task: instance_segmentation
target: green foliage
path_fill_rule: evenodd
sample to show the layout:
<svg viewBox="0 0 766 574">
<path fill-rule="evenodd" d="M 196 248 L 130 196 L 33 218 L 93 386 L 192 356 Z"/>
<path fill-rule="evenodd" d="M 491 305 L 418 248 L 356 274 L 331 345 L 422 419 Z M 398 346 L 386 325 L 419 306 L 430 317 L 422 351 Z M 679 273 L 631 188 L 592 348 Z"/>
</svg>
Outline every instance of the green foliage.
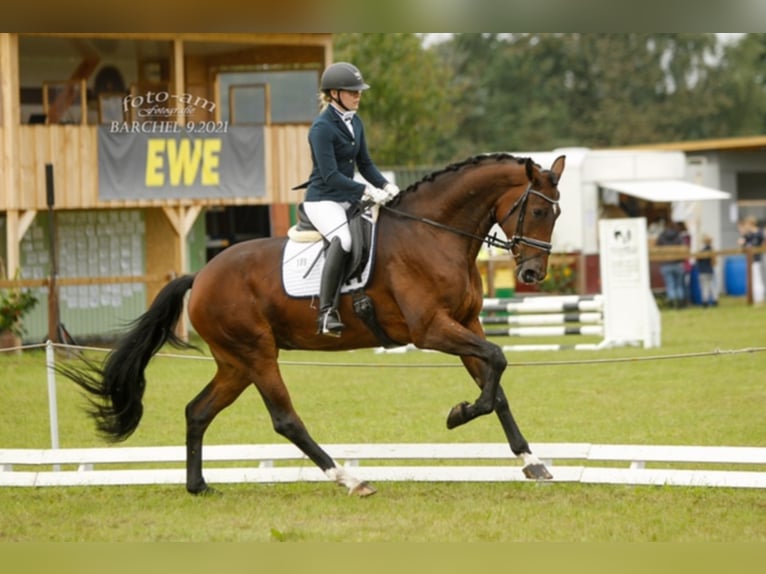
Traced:
<svg viewBox="0 0 766 574">
<path fill-rule="evenodd" d="M 364 117 L 371 153 L 379 165 L 411 166 L 431 163 L 440 159 L 439 148 L 443 141 L 451 138 L 457 126 L 452 105 L 455 95 L 450 83 L 451 71 L 437 56 L 435 52 L 423 49 L 420 36 L 412 33 L 342 33 L 335 36 L 334 45 L 335 61 L 350 61 L 359 67 L 366 81 L 372 88 L 363 95 L 359 113 Z"/>
<path fill-rule="evenodd" d="M 370 134 L 369 143 L 378 164 L 388 166 L 438 165 L 482 152 L 543 150 L 566 146 L 603 147 L 761 134 L 766 130 L 766 33 L 748 33 L 738 42 L 723 46 L 712 33 L 456 33 L 449 41 L 425 48 L 417 34 L 338 34 L 335 38 L 335 59 L 348 59 L 359 65 L 373 89 L 364 96 L 361 110 Z"/>
<path fill-rule="evenodd" d="M 577 291 L 577 278 L 575 266 L 565 261 L 557 262 L 551 261 L 545 278 L 539 286 L 539 290 L 543 292 L 561 294 L 575 294 Z"/>
<path fill-rule="evenodd" d="M 5 331 L 12 331 L 16 336 L 21 336 L 25 333 L 22 318 L 37 305 L 38 301 L 37 297 L 28 289 L 14 288 L 8 289 L 0 289 L 0 332 Z"/>
</svg>

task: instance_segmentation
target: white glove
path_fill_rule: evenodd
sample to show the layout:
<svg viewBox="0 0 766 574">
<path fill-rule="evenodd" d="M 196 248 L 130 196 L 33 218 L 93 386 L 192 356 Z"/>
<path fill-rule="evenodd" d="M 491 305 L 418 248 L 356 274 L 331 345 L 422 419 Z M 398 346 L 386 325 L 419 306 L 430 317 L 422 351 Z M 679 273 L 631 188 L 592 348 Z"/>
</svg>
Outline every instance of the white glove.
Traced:
<svg viewBox="0 0 766 574">
<path fill-rule="evenodd" d="M 401 192 L 398 186 L 392 183 L 388 183 L 383 187 L 384 191 L 388 194 L 388 198 L 387 202 L 392 200 Z"/>
<path fill-rule="evenodd" d="M 389 199 L 389 195 L 385 190 L 381 189 L 371 186 L 367 186 L 362 198 L 363 201 L 371 201 L 377 204 L 385 204 Z"/>
</svg>

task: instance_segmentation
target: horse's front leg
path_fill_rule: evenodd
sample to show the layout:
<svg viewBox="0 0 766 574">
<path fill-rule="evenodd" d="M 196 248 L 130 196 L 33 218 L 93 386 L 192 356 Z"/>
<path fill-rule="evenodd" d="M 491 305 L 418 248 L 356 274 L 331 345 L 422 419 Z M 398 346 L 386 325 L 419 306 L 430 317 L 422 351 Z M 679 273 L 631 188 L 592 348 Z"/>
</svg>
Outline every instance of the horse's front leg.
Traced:
<svg viewBox="0 0 766 574">
<path fill-rule="evenodd" d="M 503 352 L 497 345 L 484 341 L 485 345 L 481 345 L 482 351 L 481 356 L 462 356 L 463 363 L 481 389 L 480 395 L 474 403 L 463 402 L 453 407 L 447 417 L 447 427 L 451 429 L 466 423 L 477 417 L 490 413 L 496 408 L 497 393 L 501 376 L 507 365 L 507 361 Z M 469 364 L 474 366 L 470 369 Z"/>
<path fill-rule="evenodd" d="M 522 459 L 524 465 L 522 470 L 525 476 L 530 479 L 552 479 L 553 477 L 544 464 L 539 458 L 532 453 L 528 443 L 522 434 L 511 412 L 509 403 L 506 397 L 502 386 L 498 385 L 495 410 L 504 432 L 507 438 L 512 451 L 515 455 Z"/>
<path fill-rule="evenodd" d="M 483 338 L 483 329 L 477 321 L 471 330 L 478 337 L 488 346 L 484 354 L 462 355 L 461 360 L 473 379 L 481 389 L 481 394 L 474 405 L 464 402 L 452 408 L 447 419 L 447 425 L 450 429 L 465 423 L 482 414 L 495 411 L 514 455 L 522 459 L 524 464 L 523 471 L 526 477 L 532 479 L 549 479 L 553 478 L 543 463 L 532 453 L 528 443 L 518 426 L 511 412 L 509 403 L 500 382 L 501 377 L 507 365 L 507 361 L 501 348 Z M 492 401 L 488 406 L 487 401 Z"/>
<path fill-rule="evenodd" d="M 511 412 L 509 403 L 498 378 L 494 386 L 494 410 L 500 422 L 510 446 L 512 452 L 524 462 L 523 472 L 526 477 L 532 479 L 552 479 L 553 477 L 539 458 L 532 453 L 528 443 L 518 426 Z M 491 381 L 490 368 L 482 361 L 474 357 L 461 357 L 464 365 L 475 381 L 483 390 L 477 403 L 480 402 L 488 386 L 487 382 Z M 457 425 L 450 426 L 451 420 L 461 420 L 459 415 L 455 416 L 456 412 L 470 412 L 472 405 L 464 403 L 453 408 L 448 417 L 447 426 L 452 429 Z"/>
</svg>

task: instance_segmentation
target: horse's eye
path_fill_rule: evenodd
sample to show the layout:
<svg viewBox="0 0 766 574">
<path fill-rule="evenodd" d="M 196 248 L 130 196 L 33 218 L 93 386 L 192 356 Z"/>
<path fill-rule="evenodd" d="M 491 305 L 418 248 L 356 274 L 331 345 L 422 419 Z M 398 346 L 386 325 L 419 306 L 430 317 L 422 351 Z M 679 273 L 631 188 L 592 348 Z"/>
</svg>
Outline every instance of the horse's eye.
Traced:
<svg viewBox="0 0 766 574">
<path fill-rule="evenodd" d="M 546 212 L 546 210 L 542 208 L 536 208 L 534 209 L 533 210 L 533 215 L 538 218 L 541 218 L 545 216 Z"/>
</svg>

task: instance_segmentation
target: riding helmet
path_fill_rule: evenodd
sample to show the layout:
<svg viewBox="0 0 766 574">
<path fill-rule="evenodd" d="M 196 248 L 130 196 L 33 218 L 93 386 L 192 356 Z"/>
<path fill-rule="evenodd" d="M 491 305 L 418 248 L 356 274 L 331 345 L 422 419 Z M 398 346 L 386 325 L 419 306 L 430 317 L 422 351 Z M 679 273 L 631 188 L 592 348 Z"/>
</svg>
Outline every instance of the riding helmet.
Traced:
<svg viewBox="0 0 766 574">
<path fill-rule="evenodd" d="M 321 79 L 321 91 L 336 90 L 359 91 L 367 90 L 370 86 L 365 83 L 361 73 L 357 67 L 347 62 L 340 62 L 330 65 L 323 73 Z"/>
</svg>

